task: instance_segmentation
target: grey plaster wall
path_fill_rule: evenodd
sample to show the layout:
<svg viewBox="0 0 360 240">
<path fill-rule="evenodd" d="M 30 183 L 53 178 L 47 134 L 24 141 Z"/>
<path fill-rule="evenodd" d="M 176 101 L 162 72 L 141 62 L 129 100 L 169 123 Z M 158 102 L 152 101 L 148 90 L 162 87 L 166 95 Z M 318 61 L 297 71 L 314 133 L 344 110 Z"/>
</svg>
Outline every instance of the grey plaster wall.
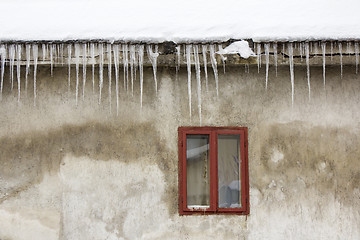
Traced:
<svg viewBox="0 0 360 240">
<path fill-rule="evenodd" d="M 359 160 L 360 139 L 359 135 L 360 77 L 355 74 L 355 66 L 344 66 L 344 78 L 340 80 L 340 66 L 328 66 L 326 86 L 322 86 L 322 66 L 311 68 L 311 97 L 309 101 L 305 66 L 295 66 L 295 101 L 292 107 L 289 68 L 281 65 L 277 78 L 271 65 L 268 89 L 265 90 L 265 68 L 258 75 L 256 67 L 250 66 L 250 73 L 244 73 L 244 65 L 227 67 L 225 75 L 220 67 L 219 97 L 216 96 L 214 78 L 209 68 L 209 86 L 207 92 L 202 74 L 202 126 L 247 126 L 249 132 L 250 216 L 178 216 L 177 195 L 178 168 L 177 131 L 178 126 L 199 126 L 195 74 L 193 73 L 192 119 L 188 118 L 187 73 L 182 67 L 177 78 L 174 69 L 165 67 L 158 70 L 159 90 L 155 93 L 151 68 L 145 68 L 143 109 L 140 109 L 138 79 L 135 84 L 133 96 L 121 87 L 119 113 L 117 117 L 114 84 L 112 90 L 112 113 L 109 112 L 108 84 L 105 77 L 102 102 L 99 106 L 97 83 L 94 94 L 89 76 L 84 99 L 75 104 L 75 71 L 72 72 L 71 92 L 67 92 L 67 68 L 54 68 L 54 76 L 50 78 L 50 68 L 46 66 L 39 67 L 37 104 L 34 108 L 31 82 L 27 93 L 22 92 L 21 103 L 17 103 L 17 92 L 6 87 L 0 107 L 0 240 L 17 239 L 243 239 L 360 239 L 360 167 Z M 6 86 L 10 83 L 6 75 Z"/>
</svg>

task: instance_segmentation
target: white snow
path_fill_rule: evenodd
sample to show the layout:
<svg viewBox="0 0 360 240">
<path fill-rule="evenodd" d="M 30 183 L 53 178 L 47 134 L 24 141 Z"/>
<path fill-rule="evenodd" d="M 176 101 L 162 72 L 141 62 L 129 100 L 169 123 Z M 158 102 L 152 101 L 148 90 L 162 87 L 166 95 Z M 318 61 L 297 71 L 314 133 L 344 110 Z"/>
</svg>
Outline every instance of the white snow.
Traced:
<svg viewBox="0 0 360 240">
<path fill-rule="evenodd" d="M 237 41 L 232 43 L 224 49 L 219 50 L 217 53 L 220 54 L 238 54 L 243 58 L 248 58 L 251 56 L 256 56 L 249 46 L 249 44 L 247 41 L 241 40 L 242 41 Z"/>
<path fill-rule="evenodd" d="M 185 0 L 177 5 L 165 0 L 154 0 L 150 1 L 140 0 L 127 1 L 105 0 L 101 1 L 89 0 L 13 0 L 0 3 L 1 10 L 0 19 L 0 40 L 54 40 L 99 39 L 133 41 L 147 41 L 160 42 L 168 40 L 179 42 L 199 40 L 204 41 L 209 40 L 225 41 L 229 39 L 246 39 L 250 38 L 256 41 L 277 40 L 334 39 L 360 39 L 360 15 L 357 11 L 360 7 L 360 0 L 346 0 L 342 1 L 330 0 L 303 0 L 299 6 L 299 1 L 277 0 L 270 1 L 264 0 L 225 0 L 220 2 L 213 0 L 201 0 L 197 1 Z"/>
</svg>

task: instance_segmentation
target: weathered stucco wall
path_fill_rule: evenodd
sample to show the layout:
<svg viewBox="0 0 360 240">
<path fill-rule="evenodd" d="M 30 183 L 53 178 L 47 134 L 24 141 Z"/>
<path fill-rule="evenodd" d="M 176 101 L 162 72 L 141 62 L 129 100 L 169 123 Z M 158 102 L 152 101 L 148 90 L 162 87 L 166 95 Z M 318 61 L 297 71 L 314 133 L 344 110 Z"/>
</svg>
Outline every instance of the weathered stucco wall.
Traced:
<svg viewBox="0 0 360 240">
<path fill-rule="evenodd" d="M 177 79 L 174 69 L 162 68 L 158 70 L 159 90 L 155 95 L 151 68 L 145 68 L 143 109 L 140 111 L 138 80 L 133 97 L 121 88 L 119 116 L 116 116 L 114 91 L 111 115 L 107 95 L 107 79 L 104 86 L 102 104 L 98 105 L 98 93 L 92 94 L 92 85 L 88 84 L 84 100 L 75 105 L 75 86 L 74 79 L 71 93 L 67 93 L 67 68 L 54 68 L 54 77 L 50 77 L 50 68 L 42 65 L 38 72 L 38 91 L 37 106 L 33 106 L 32 90 L 22 94 L 21 102 L 17 103 L 17 92 L 7 88 L 0 106 L 0 240 L 20 239 L 252 239 L 360 239 L 360 166 L 359 162 L 360 150 L 360 94 L 360 77 L 355 74 L 355 66 L 344 66 L 344 78 L 340 80 L 340 66 L 327 67 L 326 88 L 322 84 L 322 67 L 311 67 L 311 98 L 309 102 L 305 67 L 295 67 L 295 101 L 292 107 L 289 67 L 280 67 L 277 78 L 271 66 L 268 89 L 265 91 L 265 68 L 258 75 L 256 67 L 250 67 L 250 73 L 244 73 L 244 66 L 228 67 L 225 76 L 219 67 L 220 76 L 219 97 L 216 97 L 214 79 L 209 69 L 209 90 L 207 94 L 203 81 L 202 108 L 202 126 L 248 126 L 249 136 L 250 216 L 178 216 L 177 193 L 177 127 L 182 126 L 198 126 L 196 83 L 193 73 L 193 117 L 189 120 L 187 89 L 187 72 L 182 68 Z"/>
</svg>

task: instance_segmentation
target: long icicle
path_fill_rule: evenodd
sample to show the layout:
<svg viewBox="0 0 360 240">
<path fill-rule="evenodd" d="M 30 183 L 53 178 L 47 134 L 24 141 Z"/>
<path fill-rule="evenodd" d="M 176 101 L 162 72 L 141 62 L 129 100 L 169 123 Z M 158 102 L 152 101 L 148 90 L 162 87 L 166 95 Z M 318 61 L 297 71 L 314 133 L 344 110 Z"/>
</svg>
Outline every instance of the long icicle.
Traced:
<svg viewBox="0 0 360 240">
<path fill-rule="evenodd" d="M 60 46 L 60 59 L 61 65 L 64 65 L 64 43 L 61 43 Z"/>
<path fill-rule="evenodd" d="M 11 91 L 13 88 L 14 73 L 14 69 L 15 53 L 15 45 L 13 44 L 11 44 L 9 49 L 10 67 L 10 75 L 11 87 Z"/>
<path fill-rule="evenodd" d="M 79 81 L 79 69 L 80 55 L 79 57 L 80 53 L 80 45 L 77 43 L 75 43 L 75 58 L 76 74 L 76 105 L 78 105 L 78 97 Z"/>
<path fill-rule="evenodd" d="M 205 76 L 205 80 L 206 92 L 208 92 L 208 79 L 207 64 L 207 45 L 202 45 L 202 48 L 203 62 Z"/>
<path fill-rule="evenodd" d="M 143 66 L 144 50 L 144 45 L 140 44 L 142 45 L 138 45 L 138 51 L 139 63 L 140 87 L 140 104 L 142 110 L 143 94 Z"/>
<path fill-rule="evenodd" d="M 91 49 L 91 54 L 92 70 L 92 88 L 94 94 L 95 88 L 95 43 L 91 43 L 90 47 Z"/>
<path fill-rule="evenodd" d="M 108 43 L 107 45 L 107 49 L 108 67 L 108 84 L 109 82 L 108 90 L 109 98 L 109 109 L 110 115 L 112 112 L 112 107 L 111 105 L 112 101 L 111 97 L 112 91 L 111 93 L 112 87 L 111 83 L 112 79 L 111 81 L 112 61 L 112 48 L 110 43 Z"/>
<path fill-rule="evenodd" d="M 70 42 L 67 46 L 68 52 L 68 92 L 70 92 L 71 78 L 71 62 L 72 46 Z"/>
<path fill-rule="evenodd" d="M 215 56 L 215 49 L 213 44 L 212 43 L 209 47 L 210 54 L 210 58 L 214 74 L 216 89 L 216 93 L 218 97 L 219 94 L 219 84 L 218 75 L 217 64 Z"/>
<path fill-rule="evenodd" d="M 33 49 L 33 53 L 34 69 L 34 85 L 33 83 L 34 87 L 34 106 L 36 106 L 36 79 L 37 69 L 38 53 L 38 46 L 37 44 L 33 44 L 32 49 Z"/>
<path fill-rule="evenodd" d="M 159 55 L 158 50 L 158 45 L 155 45 L 154 50 L 155 50 L 153 53 L 152 49 L 152 45 L 147 45 L 147 51 L 148 57 L 152 65 L 154 77 L 155 87 L 155 91 L 157 95 L 157 88 L 158 90 L 157 83 L 157 59 Z"/>
<path fill-rule="evenodd" d="M 198 45 L 195 45 L 193 46 L 194 50 L 194 56 L 196 73 L 197 85 L 198 104 L 198 109 L 199 119 L 200 127 L 202 122 L 201 114 L 202 108 L 201 110 L 202 105 L 201 92 L 201 85 L 200 68 L 199 53 L 199 49 Z"/>
<path fill-rule="evenodd" d="M 22 48 L 21 44 L 17 44 L 16 46 L 17 58 L 17 82 L 18 92 L 18 96 L 17 101 L 20 102 L 21 86 L 20 82 L 21 66 L 20 64 L 22 52 Z"/>
<path fill-rule="evenodd" d="M 178 80 L 178 73 L 180 69 L 181 57 L 181 45 L 178 45 L 176 48 L 177 63 L 176 64 L 176 80 Z"/>
<path fill-rule="evenodd" d="M 340 57 L 340 66 L 341 80 L 343 77 L 343 62 L 342 47 L 342 43 L 340 42 L 339 41 L 338 45 Z"/>
<path fill-rule="evenodd" d="M 47 53 L 46 48 L 47 50 L 46 44 L 43 43 L 42 46 L 42 62 L 45 63 L 46 59 L 46 55 Z"/>
<path fill-rule="evenodd" d="M 277 78 L 277 72 L 278 60 L 277 47 L 277 43 L 273 43 L 274 60 L 275 70 L 275 75 Z"/>
<path fill-rule="evenodd" d="M 359 42 L 356 41 L 354 44 L 355 52 L 356 69 L 356 74 L 358 74 L 359 57 Z"/>
<path fill-rule="evenodd" d="M 98 45 L 99 57 L 99 105 L 101 102 L 102 93 L 103 83 L 103 65 L 104 61 L 103 50 L 103 43 L 101 43 Z"/>
<path fill-rule="evenodd" d="M 307 76 L 308 92 L 308 97 L 310 102 L 311 97 L 311 93 L 310 80 L 310 65 L 309 60 L 310 62 L 309 57 L 310 54 L 309 49 L 309 42 L 306 42 L 305 45 L 305 50 L 306 60 L 307 72 Z"/>
<path fill-rule="evenodd" d="M 134 74 L 135 70 L 134 67 L 136 59 L 135 45 L 131 45 L 129 46 L 130 58 L 130 64 L 131 80 L 131 93 L 133 97 L 133 92 L 134 78 Z"/>
<path fill-rule="evenodd" d="M 289 59 L 290 74 L 291 82 L 291 89 L 292 103 L 292 107 L 294 104 L 294 73 L 293 56 L 293 46 L 291 42 L 289 44 L 288 42 Z"/>
<path fill-rule="evenodd" d="M 113 48 L 114 61 L 115 71 L 115 82 L 116 100 L 116 113 L 118 117 L 119 103 L 119 88 L 118 84 L 119 72 L 119 45 L 117 44 L 115 44 Z"/>
<path fill-rule="evenodd" d="M 128 92 L 129 82 L 128 65 L 128 46 L 129 45 L 125 44 L 122 46 L 122 50 L 123 56 L 122 54 L 123 60 L 123 64 L 124 80 L 124 89 L 126 89 L 127 94 Z"/>
<path fill-rule="evenodd" d="M 51 76 L 53 76 L 53 59 L 54 51 L 53 51 L 54 49 L 54 45 L 52 44 L 50 44 L 50 64 L 51 68 L 50 66 L 51 70 Z"/>
<path fill-rule="evenodd" d="M 265 89 L 267 90 L 268 83 L 269 69 L 269 51 L 270 45 L 269 43 L 265 43 L 264 45 L 265 51 L 266 68 L 266 80 Z"/>
<path fill-rule="evenodd" d="M 83 45 L 83 57 L 82 55 L 83 60 L 82 65 L 83 63 L 83 83 L 82 94 L 82 98 L 84 101 L 85 93 L 86 77 L 86 73 L 87 59 L 87 45 L 85 42 Z"/>
<path fill-rule="evenodd" d="M 186 45 L 186 55 L 187 63 L 188 81 L 188 92 L 189 108 L 189 112 L 190 122 L 191 120 L 191 51 L 192 45 Z"/>
<path fill-rule="evenodd" d="M 30 44 L 26 44 L 26 65 L 25 82 L 25 94 L 27 97 L 28 81 L 28 76 L 30 67 L 31 53 L 31 46 Z"/>
<path fill-rule="evenodd" d="M 258 73 L 260 72 L 261 64 L 261 43 L 258 43 L 256 44 L 257 48 L 257 59 Z"/>
<path fill-rule="evenodd" d="M 2 100 L 3 86 L 4 77 L 5 67 L 5 63 L 7 55 L 6 46 L 7 45 L 1 45 L 0 49 L 1 59 L 1 77 L 0 94 L 0 100 Z"/>
<path fill-rule="evenodd" d="M 321 44 L 322 50 L 323 66 L 323 84 L 325 89 L 326 81 L 326 74 L 325 76 L 326 72 L 325 73 L 326 69 L 326 42 L 322 42 Z"/>
</svg>

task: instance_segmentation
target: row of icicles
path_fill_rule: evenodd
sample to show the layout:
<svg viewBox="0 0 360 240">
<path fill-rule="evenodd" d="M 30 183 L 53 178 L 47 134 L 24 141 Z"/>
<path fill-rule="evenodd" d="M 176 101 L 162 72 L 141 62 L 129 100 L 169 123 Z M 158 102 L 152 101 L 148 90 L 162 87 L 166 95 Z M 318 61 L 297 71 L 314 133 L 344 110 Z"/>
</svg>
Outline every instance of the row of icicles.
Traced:
<svg viewBox="0 0 360 240">
<path fill-rule="evenodd" d="M 76 104 L 78 104 L 80 85 L 80 65 L 82 65 L 82 95 L 84 99 L 86 80 L 86 66 L 92 65 L 92 86 L 94 91 L 95 81 L 95 66 L 98 61 L 99 73 L 99 105 L 101 101 L 104 79 L 104 66 L 106 61 L 108 69 L 109 107 L 111 113 L 112 71 L 113 66 L 115 74 L 116 111 L 118 115 L 119 105 L 120 72 L 120 65 L 123 65 L 123 88 L 133 95 L 137 69 L 139 70 L 140 92 L 140 105 L 142 109 L 143 95 L 143 74 L 144 54 L 145 50 L 153 68 L 155 90 L 157 93 L 157 59 L 159 55 L 158 45 L 95 43 L 90 43 L 28 43 L 4 44 L 0 45 L 1 75 L 0 98 L 2 98 L 5 68 L 5 63 L 9 65 L 11 89 L 13 89 L 14 81 L 17 81 L 18 101 L 20 101 L 21 88 L 20 73 L 21 65 L 25 64 L 26 68 L 24 88 L 26 93 L 28 88 L 28 77 L 30 73 L 30 66 L 33 65 L 33 83 L 34 105 L 36 105 L 36 76 L 38 63 L 50 64 L 52 76 L 54 64 L 68 65 L 68 88 L 70 92 L 71 79 L 70 72 L 74 59 L 76 70 Z M 191 120 L 192 104 L 191 69 L 194 64 L 197 84 L 197 103 L 200 125 L 201 123 L 201 108 L 202 104 L 201 95 L 201 61 L 205 77 L 205 86 L 208 91 L 207 55 L 211 56 L 210 61 L 214 74 L 217 96 L 219 92 L 219 86 L 216 56 L 218 50 L 223 50 L 222 45 L 208 44 L 188 44 L 176 46 L 176 72 L 178 72 L 182 62 L 186 61 L 188 77 L 187 84 L 188 88 L 189 114 Z M 270 55 L 273 55 L 275 70 L 277 77 L 278 46 L 282 46 L 282 57 L 287 51 L 290 69 L 292 104 L 294 103 L 294 50 L 301 59 L 304 57 L 307 65 L 307 80 L 309 92 L 309 100 L 311 95 L 310 74 L 310 52 L 316 55 L 322 55 L 323 61 L 323 81 L 325 87 L 325 70 L 327 51 L 326 42 L 296 42 L 294 43 L 255 43 L 254 48 L 257 56 L 258 72 L 261 67 L 261 56 L 265 55 L 266 71 L 265 89 L 268 85 Z M 336 47 L 340 57 L 341 79 L 343 74 L 342 57 L 343 50 L 342 42 L 328 42 L 330 46 L 330 52 L 331 60 Z M 347 52 L 355 52 L 356 66 L 356 73 L 358 73 L 359 55 L 359 42 L 347 42 Z M 220 54 L 224 67 L 225 72 L 225 57 Z M 16 65 L 16 77 L 13 71 Z M 181 54 L 181 47 L 184 55 Z"/>
<path fill-rule="evenodd" d="M 112 68 L 115 68 L 115 77 L 116 109 L 117 115 L 119 109 L 120 65 L 123 65 L 123 87 L 133 95 L 137 69 L 139 70 L 140 90 L 140 105 L 142 109 L 143 87 L 143 74 L 144 54 L 145 48 L 150 62 L 153 68 L 155 91 L 157 92 L 157 59 L 159 55 L 158 45 L 128 44 L 81 43 L 57 44 L 47 44 L 27 43 L 25 44 L 0 44 L 1 72 L 0 97 L 2 99 L 4 80 L 6 62 L 9 66 L 11 89 L 12 91 L 14 87 L 14 81 L 17 81 L 18 101 L 20 101 L 21 91 L 21 83 L 20 75 L 21 65 L 25 64 L 26 68 L 24 84 L 25 92 L 28 92 L 28 80 L 30 73 L 30 66 L 33 65 L 33 83 L 34 107 L 36 104 L 36 94 L 37 96 L 36 83 L 37 67 L 39 63 L 46 64 L 50 64 L 51 72 L 53 76 L 53 68 L 55 64 L 68 65 L 68 89 L 70 92 L 71 80 L 71 66 L 75 59 L 76 75 L 76 106 L 78 101 L 81 82 L 80 71 L 80 65 L 82 65 L 82 96 L 84 100 L 85 88 L 87 78 L 87 66 L 92 65 L 92 86 L 94 91 L 95 83 L 95 67 L 98 57 L 99 77 L 99 105 L 101 102 L 104 79 L 104 66 L 106 61 L 108 71 L 109 101 L 111 113 L 112 73 Z M 216 87 L 216 92 L 218 96 L 218 79 L 217 64 L 215 56 L 217 49 L 223 49 L 220 45 L 209 44 L 211 45 L 183 45 L 184 51 L 184 57 L 187 63 L 188 75 L 189 110 L 191 119 L 191 65 L 195 64 L 196 72 L 199 116 L 201 120 L 201 91 L 200 68 L 200 55 L 202 52 L 202 60 L 204 67 L 206 82 L 206 89 L 208 88 L 207 75 L 207 53 L 209 53 L 212 67 L 214 72 Z M 179 71 L 182 59 L 181 50 L 181 46 L 176 46 L 176 71 Z M 13 72 L 16 66 L 16 76 Z M 25 59 L 22 57 L 25 53 Z"/>
<path fill-rule="evenodd" d="M 292 106 L 294 103 L 294 53 L 295 49 L 297 52 L 296 56 L 300 56 L 301 61 L 305 58 L 307 70 L 307 75 L 308 95 L 309 101 L 311 98 L 310 69 L 310 51 L 312 54 L 312 56 L 322 56 L 323 78 L 323 84 L 325 88 L 326 82 L 326 56 L 330 55 L 330 60 L 332 61 L 335 54 L 339 55 L 340 61 L 340 72 L 341 80 L 343 77 L 343 43 L 339 41 L 340 42 L 329 41 L 331 42 L 325 42 L 319 41 L 311 42 L 305 41 L 307 42 L 291 42 L 287 43 L 287 47 L 284 43 L 281 43 L 282 49 L 282 57 L 284 58 L 287 52 L 289 61 L 290 73 L 291 86 Z M 277 77 L 278 51 L 278 43 L 274 42 L 275 43 L 256 43 L 255 45 L 257 60 L 258 68 L 258 72 L 260 72 L 261 64 L 261 59 L 263 52 L 265 56 L 266 69 L 266 73 L 265 88 L 267 89 L 268 85 L 269 69 L 270 55 L 271 51 L 274 56 L 275 73 Z M 359 56 L 359 42 L 355 41 L 356 42 L 346 41 L 346 53 L 349 54 L 355 53 L 355 58 L 356 74 L 358 74 Z M 329 49 L 330 53 L 328 53 L 327 47 L 331 48 Z"/>
</svg>

